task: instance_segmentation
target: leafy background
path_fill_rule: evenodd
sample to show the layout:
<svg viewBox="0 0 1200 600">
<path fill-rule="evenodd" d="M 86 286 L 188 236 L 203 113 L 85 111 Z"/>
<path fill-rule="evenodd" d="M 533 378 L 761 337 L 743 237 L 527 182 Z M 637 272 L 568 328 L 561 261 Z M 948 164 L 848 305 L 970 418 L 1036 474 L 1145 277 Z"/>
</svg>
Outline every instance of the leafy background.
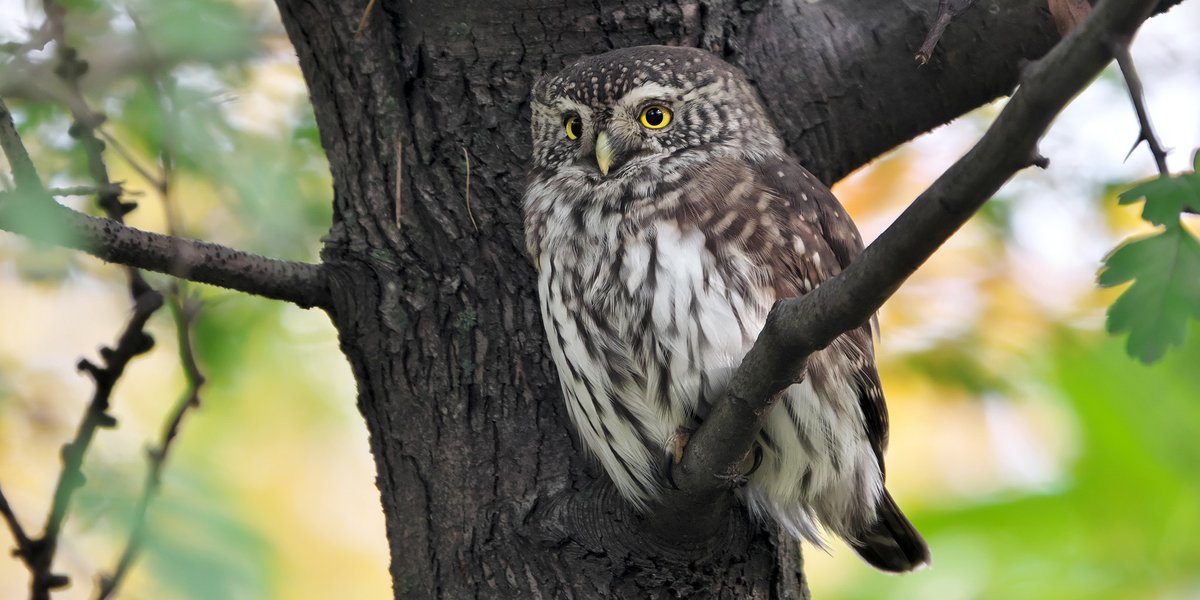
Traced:
<svg viewBox="0 0 1200 600">
<path fill-rule="evenodd" d="M 881 370 L 894 418 L 888 484 L 934 547 L 935 566 L 920 573 L 894 578 L 870 571 L 843 546 L 805 553 L 815 598 L 1200 598 L 1200 368 L 1200 332 L 1194 324 L 1180 347 L 1148 367 L 1125 354 L 1126 339 L 1104 333 L 1104 311 L 1124 288 L 1098 289 L 1095 278 L 1105 255 L 1127 236 L 1152 233 L 1137 204 L 1119 205 L 1117 194 L 1155 171 L 1144 148 L 1124 157 L 1138 130 L 1118 73 L 1111 69 L 1073 103 L 1041 145 L 1051 169 L 1025 171 L 942 249 L 882 310 Z M 202 286 L 192 286 L 206 301 L 195 330 L 200 362 L 209 382 L 170 459 L 161 495 L 150 508 L 152 538 L 124 590 L 124 598 L 387 598 L 387 551 L 364 428 L 354 406 L 354 383 L 323 314 Z M 272 4 L 261 0 L 72 0 L 68 34 L 90 63 L 88 98 L 110 117 L 105 127 L 139 164 L 152 165 L 164 143 L 177 149 L 171 200 L 185 234 L 284 258 L 313 260 L 329 220 L 330 178 L 297 65 Z M 0 234 L 0 482 L 27 528 L 37 530 L 50 500 L 61 444 L 71 437 L 92 388 L 73 363 L 113 340 L 129 309 L 121 270 L 75 253 L 40 247 Z M 88 477 L 65 533 L 59 563 L 75 583 L 61 598 L 89 598 L 93 576 L 113 567 L 145 473 L 144 453 L 183 386 L 171 322 L 164 310 L 150 322 L 159 348 L 133 363 L 113 398 L 119 429 L 101 431 L 84 467 Z M 1133 49 L 1173 172 L 1191 171 L 1191 150 L 1200 146 L 1200 5 L 1192 1 L 1148 23 Z M 1002 100 L 899 148 L 835 187 L 870 240 L 984 130 Z M 82 154 L 68 135 L 69 115 L 45 96 L 45 78 L 30 83 L 26 74 L 53 61 L 53 45 L 22 60 L 0 52 L 0 93 L 10 99 L 42 173 L 55 187 L 88 183 Z M 108 153 L 114 177 L 142 196 L 131 223 L 157 231 L 167 228 L 163 201 L 119 154 Z M 42 18 L 25 0 L 0 0 L 0 42 L 25 40 Z M 23 597 L 28 578 L 18 560 L 0 555 L 0 597 Z M 1198 218 L 1185 216 L 1180 226 L 1195 233 Z M 70 197 L 69 204 L 87 209 L 90 200 Z M 163 101 L 184 117 L 163 115 Z"/>
</svg>

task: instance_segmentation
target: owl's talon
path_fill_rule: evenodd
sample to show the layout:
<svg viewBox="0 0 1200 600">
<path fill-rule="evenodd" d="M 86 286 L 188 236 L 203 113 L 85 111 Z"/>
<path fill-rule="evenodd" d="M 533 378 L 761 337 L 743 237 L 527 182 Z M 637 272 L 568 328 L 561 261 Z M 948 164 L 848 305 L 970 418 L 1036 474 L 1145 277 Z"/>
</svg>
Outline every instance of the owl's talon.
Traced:
<svg viewBox="0 0 1200 600">
<path fill-rule="evenodd" d="M 762 445 L 757 442 L 755 442 L 753 449 L 753 462 L 749 470 L 743 474 L 743 477 L 748 478 L 756 472 L 760 467 L 764 458 L 764 451 Z"/>
<path fill-rule="evenodd" d="M 684 450 L 694 430 L 693 429 L 680 426 L 676 430 L 668 439 L 666 444 L 666 448 L 665 478 L 668 484 L 674 489 L 679 489 L 673 478 L 673 467 L 682 461 Z"/>
<path fill-rule="evenodd" d="M 664 465 L 664 478 L 671 489 L 676 490 L 680 489 L 676 482 L 674 481 L 673 470 L 674 465 L 677 464 L 672 455 L 668 452 Z"/>
<path fill-rule="evenodd" d="M 756 472 L 763 462 L 764 452 L 761 444 L 755 442 L 752 452 L 752 456 L 746 457 L 752 460 L 751 466 L 744 472 L 734 474 L 729 476 L 728 479 L 732 487 L 742 487 L 749 483 L 749 478 Z"/>
<path fill-rule="evenodd" d="M 685 448 L 694 430 L 690 428 L 679 426 L 673 434 L 667 439 L 666 449 L 672 460 L 672 464 L 677 465 L 682 461 Z"/>
</svg>

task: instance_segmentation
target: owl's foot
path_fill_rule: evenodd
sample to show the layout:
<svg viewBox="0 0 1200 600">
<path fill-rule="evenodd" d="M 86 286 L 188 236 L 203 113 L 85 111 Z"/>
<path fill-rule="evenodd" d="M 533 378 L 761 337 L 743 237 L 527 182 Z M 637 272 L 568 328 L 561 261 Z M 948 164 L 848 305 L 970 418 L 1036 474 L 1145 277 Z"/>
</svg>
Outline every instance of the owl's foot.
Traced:
<svg viewBox="0 0 1200 600">
<path fill-rule="evenodd" d="M 745 485 L 749 482 L 749 478 L 760 467 L 763 460 L 764 453 L 761 445 L 756 441 L 751 451 L 743 460 L 741 465 L 746 467 L 740 472 L 726 476 L 730 486 L 735 488 L 739 488 Z"/>
<path fill-rule="evenodd" d="M 692 434 L 696 430 L 681 426 L 668 438 L 665 448 L 666 452 L 664 467 L 665 479 L 672 489 L 679 489 L 673 478 L 673 467 L 682 461 L 684 450 Z"/>
<path fill-rule="evenodd" d="M 681 426 L 667 439 L 666 449 L 671 460 L 671 465 L 677 465 L 682 461 L 684 450 L 692 434 L 696 430 Z"/>
<path fill-rule="evenodd" d="M 763 461 L 764 455 L 764 451 L 762 445 L 756 441 L 752 450 L 752 454 L 749 458 L 752 462 L 748 469 L 742 475 L 743 478 L 748 478 L 756 472 L 760 467 Z"/>
<path fill-rule="evenodd" d="M 695 430 L 680 426 L 668 440 L 667 445 L 667 457 L 664 467 L 665 479 L 673 489 L 679 489 L 673 478 L 673 467 L 681 462 L 683 457 L 683 451 Z M 750 477 L 760 468 L 764 457 L 764 451 L 761 443 L 755 442 L 751 452 L 743 461 L 743 465 L 749 460 L 749 466 L 742 472 L 731 476 L 730 480 L 734 487 L 740 487 L 745 485 Z"/>
</svg>

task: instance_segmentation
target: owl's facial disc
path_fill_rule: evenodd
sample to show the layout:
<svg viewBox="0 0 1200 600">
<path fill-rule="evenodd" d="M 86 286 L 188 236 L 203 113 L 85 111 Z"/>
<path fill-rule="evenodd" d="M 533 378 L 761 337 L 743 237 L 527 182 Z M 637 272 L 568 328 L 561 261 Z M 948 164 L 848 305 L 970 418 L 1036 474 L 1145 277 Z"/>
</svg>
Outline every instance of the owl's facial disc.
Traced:
<svg viewBox="0 0 1200 600">
<path fill-rule="evenodd" d="M 758 157 L 783 152 L 783 143 L 769 121 L 755 91 L 740 71 L 703 50 L 677 47 L 650 46 L 615 50 L 599 55 L 580 59 L 557 74 L 542 79 L 534 86 L 531 104 L 535 161 L 539 168 L 596 182 L 652 174 L 656 164 L 682 152 L 714 153 Z"/>
</svg>

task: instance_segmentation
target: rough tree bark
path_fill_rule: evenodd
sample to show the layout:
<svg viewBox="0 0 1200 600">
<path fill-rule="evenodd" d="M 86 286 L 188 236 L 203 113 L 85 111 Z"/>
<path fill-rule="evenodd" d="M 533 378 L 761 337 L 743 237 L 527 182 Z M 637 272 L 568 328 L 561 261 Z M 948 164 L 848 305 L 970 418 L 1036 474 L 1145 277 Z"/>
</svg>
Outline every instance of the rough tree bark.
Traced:
<svg viewBox="0 0 1200 600">
<path fill-rule="evenodd" d="M 379 1 L 355 34 L 368 0 L 276 0 L 309 86 L 334 184 L 334 222 L 324 241 L 322 266 L 269 262 L 210 245 L 166 240 L 77 215 L 64 217 L 89 250 L 105 258 L 322 308 L 330 314 L 358 383 L 358 404 L 369 428 L 392 556 L 391 570 L 396 598 L 641 598 L 645 597 L 806 598 L 798 546 L 762 530 L 738 510 L 724 510 L 717 527 L 693 528 L 687 516 L 659 519 L 631 514 L 571 439 L 542 332 L 531 264 L 524 253 L 520 205 L 529 146 L 527 92 L 534 78 L 577 57 L 632 45 L 658 43 L 703 46 L 746 68 L 794 153 L 818 176 L 829 183 L 886 150 L 1014 88 L 1026 62 L 1044 54 L 1059 39 L 1043 0 L 983 0 L 954 20 L 926 67 L 913 61 L 938 6 L 935 0 L 866 0 L 855 2 L 796 0 L 572 0 L 562 5 L 515 0 L 419 2 Z M 1005 154 L 1002 138 L 971 155 L 1000 165 L 971 188 L 964 169 L 948 171 L 941 192 L 921 196 L 906 224 L 936 232 L 916 254 L 888 244 L 894 256 L 850 273 L 838 290 L 880 279 L 859 311 L 866 315 L 1011 173 L 1030 161 L 1037 134 L 1072 93 L 1106 62 L 1100 29 L 1092 28 L 1090 45 L 1071 55 L 1077 67 L 1053 93 L 1014 100 L 1011 122 L 1030 125 Z M 1125 25 L 1111 32 L 1130 36 L 1149 0 L 1108 1 Z M 805 299 L 838 302 L 828 283 Z M 1032 69 L 1031 80 L 1053 80 L 1047 69 Z M 731 495 L 717 495 L 718 508 L 732 508 Z M 0 226 L 11 211 L 0 194 Z M 780 303 L 792 315 L 809 304 Z"/>
<path fill-rule="evenodd" d="M 757 83 L 793 151 L 823 180 L 835 180 L 883 151 L 1014 88 L 1022 62 L 1041 56 L 1058 38 L 1042 1 L 986 2 L 960 17 L 949 29 L 931 63 L 918 69 L 912 58 L 933 18 L 936 1 L 802 2 L 654 1 L 540 3 L 518 0 L 379 3 L 360 37 L 354 32 L 367 2 L 279 0 L 283 21 L 299 55 L 333 173 L 335 218 L 321 257 L 332 269 L 332 315 L 359 385 L 359 406 L 368 423 L 392 552 L 391 570 L 396 597 L 799 597 L 806 595 L 796 549 L 771 538 L 732 510 L 727 526 L 708 539 L 689 540 L 684 532 L 656 531 L 622 508 L 571 439 L 543 338 L 531 266 L 523 251 L 520 199 L 529 148 L 527 91 L 535 77 L 579 56 L 631 45 L 656 43 L 700 45 L 742 65 Z"/>
</svg>

